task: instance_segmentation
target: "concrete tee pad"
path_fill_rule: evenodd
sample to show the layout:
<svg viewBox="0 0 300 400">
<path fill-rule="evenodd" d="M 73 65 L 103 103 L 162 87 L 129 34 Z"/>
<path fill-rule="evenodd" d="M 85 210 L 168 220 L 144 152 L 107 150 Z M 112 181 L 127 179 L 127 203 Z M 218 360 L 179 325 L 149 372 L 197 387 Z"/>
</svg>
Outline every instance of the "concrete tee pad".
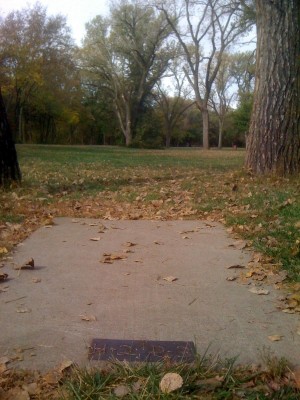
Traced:
<svg viewBox="0 0 300 400">
<path fill-rule="evenodd" d="M 81 365 L 88 365 L 88 352 L 92 339 L 158 340 L 167 341 L 194 341 L 199 354 L 219 352 L 222 357 L 239 356 L 238 362 L 257 362 L 259 351 L 268 346 L 276 355 L 287 357 L 291 362 L 300 363 L 300 336 L 296 334 L 298 321 L 296 315 L 288 315 L 276 310 L 276 298 L 281 294 L 272 287 L 268 296 L 261 296 L 249 292 L 249 287 L 225 279 L 233 273 L 227 266 L 239 264 L 247 265 L 251 253 L 230 247 L 234 240 L 230 238 L 221 224 L 202 221 L 103 221 L 91 219 L 56 218 L 54 226 L 41 228 L 16 249 L 12 260 L 8 260 L 1 271 L 8 273 L 9 279 L 0 284 L 0 357 L 7 356 L 16 360 L 9 365 L 24 368 L 47 370 L 65 360 L 71 360 Z M 13 267 L 22 264 L 32 257 L 35 261 L 35 269 L 17 270 Z M 282 340 L 273 343 L 267 338 L 271 335 L 282 335 Z"/>
</svg>

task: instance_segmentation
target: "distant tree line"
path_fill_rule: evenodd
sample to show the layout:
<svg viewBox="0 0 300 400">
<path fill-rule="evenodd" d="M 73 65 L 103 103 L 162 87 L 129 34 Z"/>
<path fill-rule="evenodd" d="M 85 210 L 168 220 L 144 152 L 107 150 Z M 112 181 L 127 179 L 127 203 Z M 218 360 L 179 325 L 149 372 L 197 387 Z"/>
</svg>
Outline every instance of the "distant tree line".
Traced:
<svg viewBox="0 0 300 400">
<path fill-rule="evenodd" d="M 97 16 L 87 24 L 85 37 L 81 47 L 75 45 L 65 18 L 60 15 L 49 16 L 46 9 L 39 4 L 10 13 L 0 21 L 0 68 L 2 92 L 15 141 L 22 143 L 111 144 L 124 144 L 133 146 L 150 147 L 200 145 L 211 146 L 230 146 L 234 143 L 244 145 L 251 112 L 255 60 L 252 52 L 230 53 L 230 45 L 249 30 L 251 23 L 245 16 L 245 9 L 236 3 L 222 0 L 208 1 L 206 7 L 186 0 L 161 4 L 157 2 L 156 8 L 141 2 L 128 0 L 113 4 L 108 18 Z M 190 22 L 196 12 L 199 17 L 194 28 Z"/>
</svg>

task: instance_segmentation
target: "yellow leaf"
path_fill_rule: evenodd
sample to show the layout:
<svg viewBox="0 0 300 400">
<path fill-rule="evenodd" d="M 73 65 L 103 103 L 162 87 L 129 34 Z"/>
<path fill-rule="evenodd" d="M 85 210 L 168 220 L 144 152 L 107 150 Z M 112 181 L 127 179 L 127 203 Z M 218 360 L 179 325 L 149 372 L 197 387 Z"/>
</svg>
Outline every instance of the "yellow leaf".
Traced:
<svg viewBox="0 0 300 400">
<path fill-rule="evenodd" d="M 5 247 L 0 247 L 0 254 L 7 254 L 8 252 L 7 248 Z"/>
<path fill-rule="evenodd" d="M 171 283 L 172 282 L 176 281 L 177 279 L 178 281 L 178 278 L 173 276 L 166 276 L 168 277 L 163 277 L 163 281 L 164 280 Z"/>
<path fill-rule="evenodd" d="M 95 316 L 93 315 L 80 315 L 81 319 L 81 320 L 88 321 L 95 321 L 97 320 Z"/>
<path fill-rule="evenodd" d="M 268 338 L 269 340 L 275 342 L 273 341 L 278 341 L 282 340 L 283 336 L 281 335 L 272 335 L 268 336 Z"/>
</svg>

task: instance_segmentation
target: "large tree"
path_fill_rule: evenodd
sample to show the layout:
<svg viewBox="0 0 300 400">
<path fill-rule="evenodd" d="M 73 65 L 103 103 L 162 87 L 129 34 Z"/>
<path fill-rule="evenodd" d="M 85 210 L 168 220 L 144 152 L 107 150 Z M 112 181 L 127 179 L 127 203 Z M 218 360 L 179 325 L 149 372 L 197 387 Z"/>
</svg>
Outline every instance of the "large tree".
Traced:
<svg viewBox="0 0 300 400">
<path fill-rule="evenodd" d="M 139 116 L 142 114 L 144 105 L 154 86 L 167 68 L 170 57 L 170 53 L 166 40 L 170 32 L 169 27 L 162 14 L 156 12 L 154 8 L 145 7 L 136 0 L 116 3 L 112 6 L 111 13 L 108 18 L 97 17 L 87 24 L 87 34 L 84 41 L 83 56 L 83 68 L 86 73 L 86 80 L 94 87 L 105 92 L 107 97 L 112 101 L 120 128 L 125 137 L 126 145 L 130 145 L 132 141 Z"/>
<path fill-rule="evenodd" d="M 185 0 L 156 0 L 157 6 L 165 15 L 177 39 L 181 46 L 186 62 L 184 69 L 187 78 L 194 92 L 195 100 L 197 107 L 202 114 L 203 128 L 203 148 L 209 148 L 209 100 L 211 95 L 212 87 L 222 63 L 224 54 L 251 25 L 251 22 L 245 18 L 244 10 L 246 6 L 244 2 L 229 0 L 207 0 L 203 1 Z"/>
<path fill-rule="evenodd" d="M 13 11 L 0 21 L 0 72 L 3 95 L 12 124 L 13 130 L 18 132 L 18 139 L 24 142 L 33 140 L 33 131 L 37 132 L 39 142 L 46 142 L 53 134 L 58 123 L 69 118 L 69 116 L 74 109 L 73 105 L 75 94 L 79 85 L 79 80 L 74 61 L 75 51 L 74 43 L 64 17 L 60 15 L 54 16 L 48 16 L 45 8 L 37 3 L 32 7 L 27 7 L 19 11 Z"/>
<path fill-rule="evenodd" d="M 254 102 L 247 144 L 248 153 L 247 154 L 246 165 L 256 173 L 261 174 L 272 173 L 281 175 L 299 173 L 300 169 L 300 4 L 299 0 L 256 0 L 257 28 L 258 39 L 256 73 L 256 80 L 254 96 Z"/>
</svg>

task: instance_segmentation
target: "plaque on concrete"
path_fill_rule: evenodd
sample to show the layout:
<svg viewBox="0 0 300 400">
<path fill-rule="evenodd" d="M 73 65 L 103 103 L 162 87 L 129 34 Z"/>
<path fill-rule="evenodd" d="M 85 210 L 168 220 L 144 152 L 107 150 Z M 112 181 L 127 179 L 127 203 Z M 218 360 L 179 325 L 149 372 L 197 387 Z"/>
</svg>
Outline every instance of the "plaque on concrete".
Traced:
<svg viewBox="0 0 300 400">
<path fill-rule="evenodd" d="M 124 340 L 102 339 L 93 339 L 90 347 L 89 356 L 89 360 L 100 361 L 117 361 L 140 362 L 158 362 L 169 361 L 177 363 L 192 363 L 195 359 L 196 351 L 194 343 L 189 341 L 162 341 L 140 340 Z"/>
</svg>

